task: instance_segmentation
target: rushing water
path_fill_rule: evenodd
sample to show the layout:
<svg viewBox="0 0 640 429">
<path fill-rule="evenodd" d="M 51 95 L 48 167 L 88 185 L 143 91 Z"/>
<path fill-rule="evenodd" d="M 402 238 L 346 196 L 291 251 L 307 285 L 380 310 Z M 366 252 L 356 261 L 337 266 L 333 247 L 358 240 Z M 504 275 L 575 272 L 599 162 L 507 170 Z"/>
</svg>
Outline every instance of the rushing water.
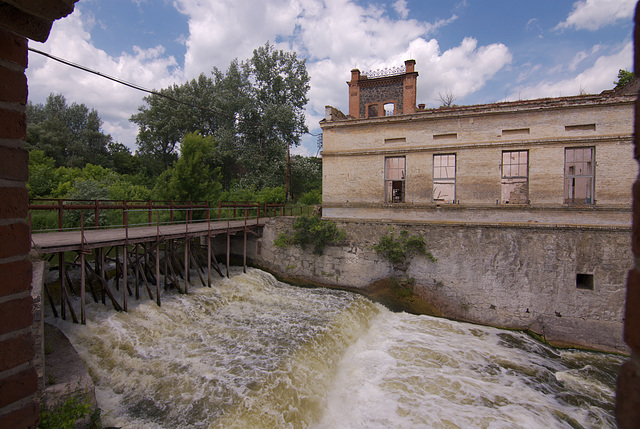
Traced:
<svg viewBox="0 0 640 429">
<path fill-rule="evenodd" d="M 335 290 L 298 288 L 276 281 L 270 274 L 252 268 L 246 275 L 236 270 L 229 279 L 218 279 L 212 287 L 193 288 L 189 295 L 165 294 L 161 308 L 150 299 L 130 304 L 128 313 L 118 313 L 96 304 L 89 305 L 87 326 L 54 321 L 70 338 L 88 368 L 96 386 L 96 393 L 105 426 L 132 428 L 586 428 L 615 428 L 613 413 L 615 376 L 623 357 L 572 350 L 558 350 L 538 342 L 524 334 L 423 316 L 395 313 L 356 294 Z"/>
</svg>

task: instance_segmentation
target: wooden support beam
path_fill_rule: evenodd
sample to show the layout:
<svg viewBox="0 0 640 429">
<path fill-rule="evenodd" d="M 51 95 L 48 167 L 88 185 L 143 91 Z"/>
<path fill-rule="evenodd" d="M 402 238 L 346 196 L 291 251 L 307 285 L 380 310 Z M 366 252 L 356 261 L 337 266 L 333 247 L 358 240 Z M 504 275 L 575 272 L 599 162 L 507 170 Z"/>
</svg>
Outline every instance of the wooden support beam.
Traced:
<svg viewBox="0 0 640 429">
<path fill-rule="evenodd" d="M 127 246 L 126 243 L 123 247 L 123 294 L 122 292 L 123 308 L 126 313 L 128 307 L 127 304 L 127 297 L 128 281 L 127 276 L 128 278 L 128 264 L 127 266 L 128 254 Z"/>
<path fill-rule="evenodd" d="M 81 310 L 81 324 L 85 325 L 86 323 L 85 295 L 85 255 L 83 251 L 80 251 L 80 262 L 81 266 L 80 273 L 80 288 Z"/>
<path fill-rule="evenodd" d="M 188 293 L 189 271 L 189 241 L 187 237 L 185 237 L 184 248 L 184 265 L 185 269 L 184 284 L 184 294 Z"/>
<path fill-rule="evenodd" d="M 226 246 L 226 275 L 228 279 L 230 276 L 230 232 L 228 228 L 227 230 L 227 234 L 226 239 L 227 237 Z"/>
<path fill-rule="evenodd" d="M 105 276 L 100 276 L 102 277 L 97 277 L 99 282 L 101 283 L 102 289 L 104 294 L 108 296 L 112 303 L 115 310 L 118 311 L 122 311 L 123 309 L 117 301 L 117 300 L 111 291 L 108 285 L 108 283 L 104 277 Z"/>
<path fill-rule="evenodd" d="M 51 308 L 55 318 L 58 318 L 59 316 L 54 302 L 48 287 L 48 285 L 45 281 L 44 285 L 45 293 L 49 302 Z"/>
<path fill-rule="evenodd" d="M 160 286 L 160 243 L 159 238 L 156 243 L 155 256 L 155 261 L 156 283 L 156 291 L 157 305 L 161 307 Z M 165 282 L 166 280 L 166 273 L 165 275 Z"/>
<path fill-rule="evenodd" d="M 65 253 L 63 252 L 58 253 L 59 261 L 59 277 L 60 283 L 61 305 L 61 318 L 66 321 L 66 297 L 65 295 L 66 291 L 64 287 L 64 282 L 66 277 L 65 268 Z"/>
</svg>

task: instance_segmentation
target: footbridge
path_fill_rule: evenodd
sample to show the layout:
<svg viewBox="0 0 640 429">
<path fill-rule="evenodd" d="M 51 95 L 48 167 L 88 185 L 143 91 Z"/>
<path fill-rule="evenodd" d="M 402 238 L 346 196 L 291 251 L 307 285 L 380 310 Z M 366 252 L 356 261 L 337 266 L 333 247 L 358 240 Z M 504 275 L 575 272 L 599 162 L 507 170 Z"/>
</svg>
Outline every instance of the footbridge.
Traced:
<svg viewBox="0 0 640 429">
<path fill-rule="evenodd" d="M 86 323 L 85 305 L 87 290 L 94 301 L 112 305 L 118 311 L 127 311 L 129 298 L 142 299 L 146 296 L 161 306 L 161 288 L 187 294 L 191 276 L 197 276 L 202 284 L 211 285 L 211 275 L 229 276 L 232 236 L 242 240 L 243 267 L 246 271 L 247 239 L 248 234 L 259 235 L 266 218 L 285 214 L 285 204 L 265 204 L 222 202 L 212 208 L 208 203 L 147 201 L 143 202 L 58 200 L 32 200 L 30 204 L 29 222 L 32 229 L 32 253 L 49 262 L 49 269 L 58 273 L 57 279 L 48 281 L 46 272 L 43 286 L 44 294 L 54 316 L 65 319 L 70 315 L 74 323 Z M 225 272 L 217 260 L 216 253 L 226 256 Z M 217 245 L 215 250 L 212 242 L 215 238 Z M 75 308 L 80 305 L 80 317 Z"/>
</svg>

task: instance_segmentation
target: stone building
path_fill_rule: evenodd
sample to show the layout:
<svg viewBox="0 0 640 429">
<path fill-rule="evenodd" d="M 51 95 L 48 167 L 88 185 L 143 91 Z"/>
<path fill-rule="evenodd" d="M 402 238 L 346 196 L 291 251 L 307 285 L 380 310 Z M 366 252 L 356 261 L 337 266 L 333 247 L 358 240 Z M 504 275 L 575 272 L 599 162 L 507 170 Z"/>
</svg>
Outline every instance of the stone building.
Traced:
<svg viewBox="0 0 640 429">
<path fill-rule="evenodd" d="M 600 94 L 433 109 L 415 106 L 417 73 L 414 69 L 415 61 L 409 60 L 403 70 L 392 70 L 390 75 L 375 77 L 364 76 L 354 69 L 349 84 L 349 116 L 328 105 L 323 122 L 323 216 L 336 218 L 484 222 L 539 222 L 544 223 L 630 225 L 631 196 L 629 190 L 637 174 L 637 167 L 633 157 L 633 112 L 638 82 L 618 91 L 606 91 Z"/>
</svg>

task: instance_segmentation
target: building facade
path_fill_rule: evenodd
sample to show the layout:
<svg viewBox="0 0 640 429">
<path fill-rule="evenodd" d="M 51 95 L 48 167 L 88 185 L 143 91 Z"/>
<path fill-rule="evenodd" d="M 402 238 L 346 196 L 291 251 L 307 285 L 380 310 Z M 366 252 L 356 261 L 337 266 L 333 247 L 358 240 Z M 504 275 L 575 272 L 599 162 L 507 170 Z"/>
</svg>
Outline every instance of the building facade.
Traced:
<svg viewBox="0 0 640 429">
<path fill-rule="evenodd" d="M 407 104 L 407 100 L 415 100 L 417 72 L 413 69 L 414 62 L 408 61 L 406 71 L 398 75 L 363 79 L 357 70 L 352 71 L 352 80 L 349 84 L 349 116 L 328 105 L 322 125 L 323 133 L 323 216 L 332 218 L 483 222 L 528 222 L 630 226 L 631 201 L 630 188 L 637 174 L 637 167 L 633 157 L 633 116 L 636 85 L 619 91 L 606 91 L 601 94 L 433 109 Z M 377 100 L 364 90 L 376 88 Z M 386 115 L 378 115 L 381 105 Z"/>
</svg>

